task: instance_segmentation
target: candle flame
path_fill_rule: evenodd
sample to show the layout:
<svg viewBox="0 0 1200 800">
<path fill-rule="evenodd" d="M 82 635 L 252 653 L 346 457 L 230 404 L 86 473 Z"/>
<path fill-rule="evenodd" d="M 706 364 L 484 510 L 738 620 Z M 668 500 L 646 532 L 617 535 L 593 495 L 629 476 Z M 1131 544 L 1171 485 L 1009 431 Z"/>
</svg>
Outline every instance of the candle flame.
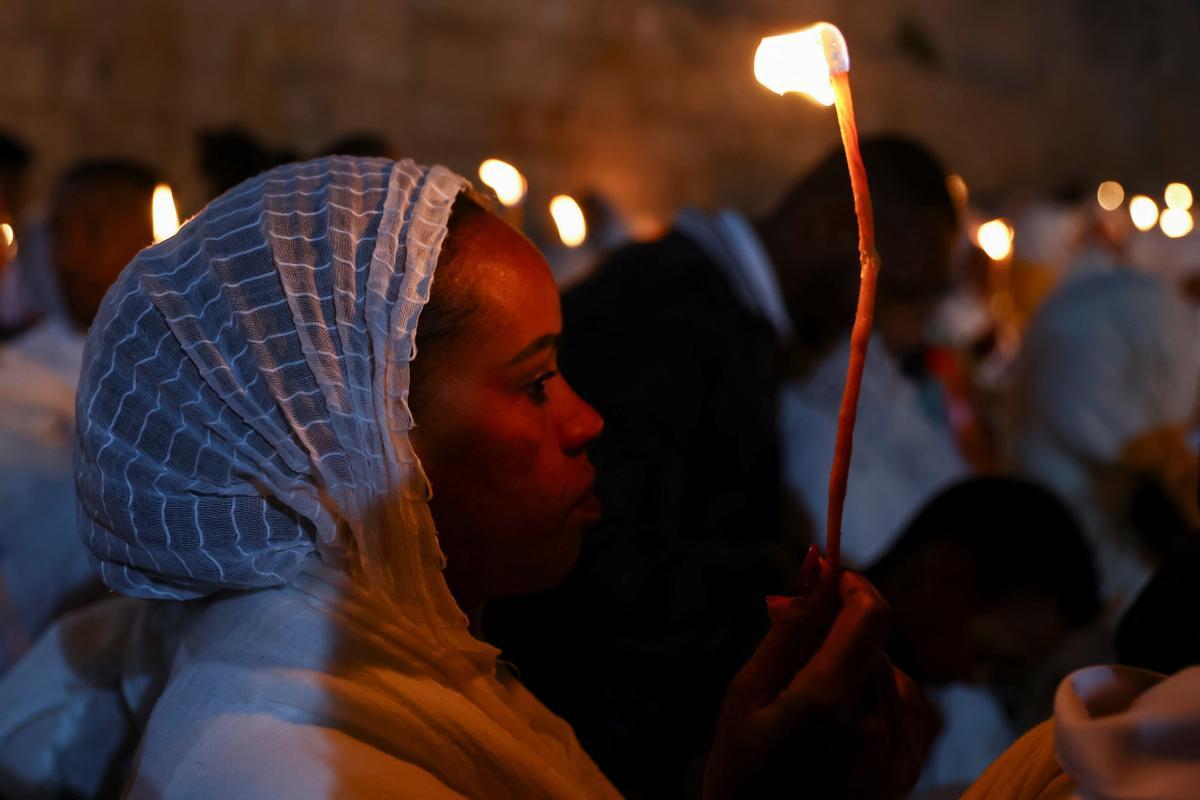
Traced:
<svg viewBox="0 0 1200 800">
<path fill-rule="evenodd" d="M 15 235 L 13 227 L 8 223 L 0 223 L 0 236 L 3 240 L 3 246 L 6 248 L 10 248 L 15 240 Z"/>
<path fill-rule="evenodd" d="M 550 202 L 549 209 L 558 231 L 560 239 L 566 247 L 577 247 L 585 241 L 587 236 L 587 227 L 582 210 L 577 202 L 571 197 L 567 195 L 557 195 Z"/>
<path fill-rule="evenodd" d="M 1111 211 L 1115 210 L 1120 207 L 1124 199 L 1125 194 L 1124 189 L 1119 182 L 1109 180 L 1102 182 L 1099 186 L 1097 192 L 1097 202 L 1104 210 Z"/>
<path fill-rule="evenodd" d="M 172 236 L 178 231 L 180 224 L 177 210 L 172 191 L 169 185 L 162 183 L 155 187 L 152 199 L 152 223 L 154 242 L 159 243 Z"/>
<path fill-rule="evenodd" d="M 1180 238 L 1191 232 L 1194 225 L 1192 216 L 1187 210 L 1179 208 L 1168 208 L 1162 212 L 1159 222 L 1162 231 L 1168 238 Z"/>
<path fill-rule="evenodd" d="M 1166 205 L 1169 209 L 1175 209 L 1187 211 L 1192 207 L 1193 201 L 1193 194 L 1189 187 L 1185 184 L 1177 182 L 1172 182 L 1166 188 L 1164 194 Z"/>
<path fill-rule="evenodd" d="M 1014 230 L 1008 222 L 1002 219 L 994 219 L 980 225 L 976 233 L 976 242 L 992 261 L 1003 261 L 1011 255 L 1013 250 Z"/>
<path fill-rule="evenodd" d="M 754 69 L 756 79 L 767 88 L 781 95 L 790 92 L 799 92 L 808 95 L 822 105 L 829 106 L 834 103 L 835 97 L 831 79 L 833 74 L 849 72 L 850 64 L 847 46 L 841 32 L 830 23 L 820 22 L 796 32 L 762 38 L 755 55 Z"/>
<path fill-rule="evenodd" d="M 1135 195 L 1129 201 L 1129 212 L 1134 226 L 1139 230 L 1145 232 L 1151 230 L 1158 221 L 1159 209 L 1154 200 L 1144 195 Z"/>
<path fill-rule="evenodd" d="M 517 205 L 525 196 L 527 189 L 527 182 L 523 175 L 512 165 L 499 159 L 489 158 L 480 164 L 478 171 L 481 181 L 495 192 L 498 199 L 504 206 L 511 207 Z"/>
</svg>

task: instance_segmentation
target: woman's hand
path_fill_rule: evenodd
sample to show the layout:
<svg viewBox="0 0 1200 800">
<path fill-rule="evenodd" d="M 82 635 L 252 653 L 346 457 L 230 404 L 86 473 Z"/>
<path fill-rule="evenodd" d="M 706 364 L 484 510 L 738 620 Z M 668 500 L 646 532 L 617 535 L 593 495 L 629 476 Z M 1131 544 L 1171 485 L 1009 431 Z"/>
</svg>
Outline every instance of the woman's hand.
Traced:
<svg viewBox="0 0 1200 800">
<path fill-rule="evenodd" d="M 903 796 L 917 779 L 932 734 L 920 695 L 912 681 L 893 666 L 882 650 L 890 631 L 890 608 L 870 583 L 857 574 L 834 570 L 813 548 L 801 570 L 802 594 L 794 598 L 770 598 L 768 604 L 773 626 L 753 656 L 734 679 L 728 692 L 705 774 L 705 800 L 739 797 L 889 798 Z"/>
</svg>

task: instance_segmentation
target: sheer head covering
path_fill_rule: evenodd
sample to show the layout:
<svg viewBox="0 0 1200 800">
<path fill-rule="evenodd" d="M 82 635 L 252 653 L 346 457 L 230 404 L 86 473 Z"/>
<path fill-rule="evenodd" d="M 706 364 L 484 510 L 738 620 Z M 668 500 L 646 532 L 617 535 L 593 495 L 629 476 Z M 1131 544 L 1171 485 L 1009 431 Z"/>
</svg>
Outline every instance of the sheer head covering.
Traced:
<svg viewBox="0 0 1200 800">
<path fill-rule="evenodd" d="M 225 589 L 246 589 L 285 584 L 313 557 L 338 567 L 438 624 L 460 626 L 462 618 L 441 576 L 442 558 L 427 505 L 428 483 L 407 436 L 414 423 L 407 401 L 418 316 L 426 303 L 454 199 L 468 182 L 443 167 L 424 168 L 410 162 L 337 157 L 281 167 L 242 184 L 212 203 L 170 239 L 138 254 L 107 295 L 88 338 L 77 401 L 76 467 L 80 529 L 105 584 L 118 592 L 148 598 L 192 599 Z"/>
</svg>

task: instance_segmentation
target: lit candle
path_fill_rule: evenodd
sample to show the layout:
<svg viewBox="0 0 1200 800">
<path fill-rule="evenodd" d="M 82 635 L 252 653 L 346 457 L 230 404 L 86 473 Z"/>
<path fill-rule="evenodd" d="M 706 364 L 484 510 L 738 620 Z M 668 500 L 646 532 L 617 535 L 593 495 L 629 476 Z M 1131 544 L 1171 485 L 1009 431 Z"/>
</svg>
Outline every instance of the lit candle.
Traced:
<svg viewBox="0 0 1200 800">
<path fill-rule="evenodd" d="M 581 208 L 577 202 L 570 195 L 556 195 L 549 204 L 549 210 L 558 232 L 560 239 L 565 246 L 572 248 L 582 245 L 587 237 L 587 228 L 585 218 Z"/>
<path fill-rule="evenodd" d="M 152 226 L 154 242 L 159 243 L 172 236 L 177 232 L 180 226 L 177 209 L 170 186 L 164 183 L 155 187 L 152 198 Z"/>
<path fill-rule="evenodd" d="M 780 95 L 793 90 L 806 94 L 825 106 L 834 104 L 848 166 L 859 231 L 860 284 L 856 315 L 852 329 L 847 377 L 841 401 L 829 490 L 826 531 L 827 557 L 835 569 L 839 563 L 841 526 L 853 441 L 853 434 L 863 371 L 871 334 L 877 277 L 880 261 L 875 248 L 872 207 L 866 172 L 860 152 L 849 81 L 850 58 L 842 33 L 832 24 L 821 22 L 795 33 L 763 38 L 755 57 L 755 74 L 760 82 Z"/>
<path fill-rule="evenodd" d="M 1134 225 L 1139 231 L 1146 232 L 1152 230 L 1158 221 L 1159 215 L 1159 209 L 1154 200 L 1144 195 L 1135 195 L 1129 201 L 1129 213 Z"/>
<path fill-rule="evenodd" d="M 520 203 L 527 191 L 527 182 L 521 173 L 512 165 L 499 159 L 489 158 L 481 163 L 478 170 L 479 177 L 484 184 L 492 188 L 502 205 L 512 207 Z"/>
<path fill-rule="evenodd" d="M 501 215 L 509 224 L 518 229 L 523 229 L 524 201 L 528 188 L 527 181 L 520 171 L 512 164 L 496 158 L 485 159 L 479 166 L 478 175 L 483 183 L 492 189 L 503 208 Z"/>
</svg>

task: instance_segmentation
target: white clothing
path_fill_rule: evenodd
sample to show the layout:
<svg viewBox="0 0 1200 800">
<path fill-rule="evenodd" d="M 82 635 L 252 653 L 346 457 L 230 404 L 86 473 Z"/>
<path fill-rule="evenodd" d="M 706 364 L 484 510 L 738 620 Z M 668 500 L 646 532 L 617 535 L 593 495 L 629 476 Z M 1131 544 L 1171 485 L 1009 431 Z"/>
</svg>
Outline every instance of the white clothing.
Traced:
<svg viewBox="0 0 1200 800">
<path fill-rule="evenodd" d="M 111 597 L 72 612 L 54 622 L 0 683 L 0 797 L 48 798 L 63 796 L 98 797 L 119 790 L 123 771 L 168 673 L 165 649 L 171 637 L 165 634 L 184 610 L 133 598 Z"/>
<path fill-rule="evenodd" d="M 954 683 L 946 686 L 928 689 L 927 694 L 937 708 L 942 721 L 942 729 L 932 744 L 913 794 L 918 796 L 941 787 L 964 787 L 974 782 L 1017 738 L 1017 733 L 993 692 L 985 687 L 962 683 Z"/>
<path fill-rule="evenodd" d="M 933 419 L 922 407 L 917 386 L 905 376 L 877 334 L 872 338 L 863 372 L 842 530 L 842 558 L 848 566 L 865 570 L 887 552 L 916 512 L 941 491 L 969 473 L 948 426 Z M 829 478 L 833 457 L 839 408 L 846 377 L 849 336 L 820 362 L 805 380 L 784 385 L 780 398 L 783 475 L 789 492 L 803 505 L 818 531 L 824 532 L 827 514 Z"/>
<path fill-rule="evenodd" d="M 129 798 L 300 798 L 400 796 L 426 798 L 544 798 L 615 797 L 619 796 L 579 746 L 569 726 L 538 703 L 519 682 L 494 666 L 497 651 L 482 644 L 470 659 L 446 658 L 419 630 L 355 588 L 345 576 L 316 563 L 283 588 L 221 596 L 191 617 L 173 665 L 171 681 L 152 714 L 137 762 Z"/>
<path fill-rule="evenodd" d="M 1195 310 L 1158 278 L 1126 270 L 1115 269 L 1090 273 L 1071 280 L 1045 302 L 1031 322 L 1016 364 L 1010 399 L 1012 461 L 1019 470 L 1054 489 L 1077 516 L 1095 552 L 1103 599 L 1120 605 L 1132 602 L 1152 573 L 1122 522 L 1105 513 L 1105 491 L 1097 475 L 1116 462 L 1124 447 L 1138 436 L 1170 426 L 1185 425 L 1200 403 L 1200 321 Z"/>
<path fill-rule="evenodd" d="M 46 320 L 0 348 L 0 578 L 8 598 L 0 598 L 0 614 L 9 618 L 0 625 L 11 634 L 0 645 L 0 675 L 29 643 L 33 642 L 68 597 L 95 582 L 95 576 L 78 536 L 76 524 L 74 475 L 71 466 L 76 385 L 83 351 L 83 337 L 61 320 Z"/>
<path fill-rule="evenodd" d="M 1192 800 L 1200 795 L 1200 667 L 1192 667 L 1168 677 L 1140 669 L 1118 666 L 1093 666 L 1072 673 L 1060 685 L 1055 698 L 1055 753 L 1064 771 L 1076 781 L 1078 800 Z"/>
</svg>

